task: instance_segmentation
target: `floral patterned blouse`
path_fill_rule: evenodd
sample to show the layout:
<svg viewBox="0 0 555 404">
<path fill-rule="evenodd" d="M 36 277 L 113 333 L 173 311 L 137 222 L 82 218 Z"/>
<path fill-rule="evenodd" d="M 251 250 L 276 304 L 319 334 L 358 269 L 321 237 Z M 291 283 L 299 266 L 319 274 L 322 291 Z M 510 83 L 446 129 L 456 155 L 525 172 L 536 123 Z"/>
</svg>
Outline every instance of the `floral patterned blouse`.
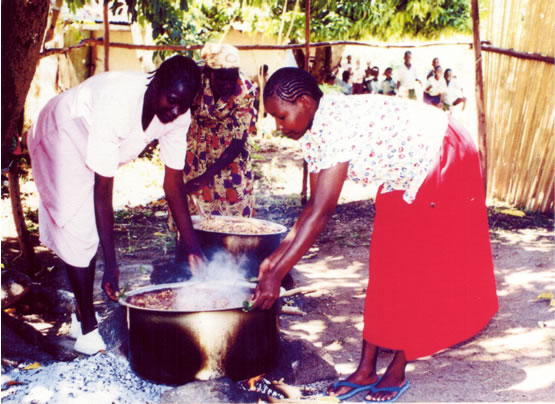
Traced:
<svg viewBox="0 0 555 404">
<path fill-rule="evenodd" d="M 185 164 L 185 176 L 186 182 L 204 173 L 222 154 L 234 139 L 242 139 L 255 134 L 257 113 L 254 107 L 255 95 L 255 89 L 249 80 L 240 72 L 234 94 L 215 100 L 212 92 L 208 75 L 203 71 L 201 78 L 201 88 L 191 108 L 192 121 L 187 136 L 187 150 Z M 205 212 L 218 215 L 251 217 L 255 215 L 253 185 L 254 180 L 249 152 L 249 144 L 247 140 L 243 149 L 236 158 L 206 185 L 195 193 Z M 197 209 L 193 202 L 189 200 L 189 208 L 191 213 L 197 213 Z"/>
<path fill-rule="evenodd" d="M 349 162 L 348 177 L 358 183 L 367 184 L 383 184 L 382 193 L 398 190 L 404 190 L 403 199 L 408 203 L 412 203 L 420 186 L 435 162 L 446 130 L 448 120 L 446 114 L 437 108 L 411 100 L 372 94 L 346 96 L 339 94 L 322 96 L 311 128 L 300 140 L 305 159 L 312 174 L 342 162 Z"/>
</svg>

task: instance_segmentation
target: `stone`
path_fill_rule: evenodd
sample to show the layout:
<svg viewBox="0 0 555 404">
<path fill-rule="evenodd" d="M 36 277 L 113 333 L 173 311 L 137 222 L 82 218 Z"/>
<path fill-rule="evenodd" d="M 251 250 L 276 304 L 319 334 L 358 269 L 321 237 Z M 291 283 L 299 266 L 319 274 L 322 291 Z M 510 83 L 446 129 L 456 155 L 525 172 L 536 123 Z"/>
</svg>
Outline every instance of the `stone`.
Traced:
<svg viewBox="0 0 555 404">
<path fill-rule="evenodd" d="M 265 376 L 268 380 L 279 380 L 283 378 L 285 383 L 292 385 L 303 385 L 325 380 L 334 380 L 339 378 L 335 367 L 326 361 L 316 347 L 305 340 L 301 339 L 295 339 L 282 335 L 281 339 L 280 352 L 279 358 L 276 367 Z"/>
<path fill-rule="evenodd" d="M 27 295 L 31 288 L 32 284 L 31 278 L 22 272 L 13 270 L 1 270 L 1 308 L 4 309 L 14 305 Z"/>
<path fill-rule="evenodd" d="M 128 353 L 128 342 L 127 315 L 125 306 L 118 305 L 115 309 L 110 312 L 106 318 L 103 318 L 99 324 L 99 331 L 106 345 L 109 352 L 122 355 L 127 357 Z"/>
</svg>

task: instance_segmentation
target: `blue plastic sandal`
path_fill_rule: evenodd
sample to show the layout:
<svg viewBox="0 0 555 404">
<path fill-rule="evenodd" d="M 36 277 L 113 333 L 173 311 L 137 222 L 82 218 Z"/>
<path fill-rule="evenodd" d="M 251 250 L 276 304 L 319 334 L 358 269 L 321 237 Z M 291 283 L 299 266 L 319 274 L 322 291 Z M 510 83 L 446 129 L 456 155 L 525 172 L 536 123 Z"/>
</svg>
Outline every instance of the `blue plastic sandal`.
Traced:
<svg viewBox="0 0 555 404">
<path fill-rule="evenodd" d="M 333 390 L 343 386 L 351 388 L 351 390 L 341 395 L 335 397 L 340 400 L 345 400 L 355 395 L 365 391 L 372 390 L 376 383 L 378 383 L 380 379 L 378 378 L 376 382 L 369 384 L 364 385 L 351 382 L 344 380 L 338 381 L 333 384 Z M 325 394 L 328 395 L 328 393 Z"/>
<path fill-rule="evenodd" d="M 367 400 L 365 396 L 362 400 L 366 403 L 391 403 L 396 401 L 402 394 L 404 392 L 410 387 L 410 383 L 407 379 L 403 386 L 378 388 L 372 386 L 370 389 L 372 393 L 383 392 L 393 392 L 398 393 L 394 397 L 388 400 Z"/>
</svg>

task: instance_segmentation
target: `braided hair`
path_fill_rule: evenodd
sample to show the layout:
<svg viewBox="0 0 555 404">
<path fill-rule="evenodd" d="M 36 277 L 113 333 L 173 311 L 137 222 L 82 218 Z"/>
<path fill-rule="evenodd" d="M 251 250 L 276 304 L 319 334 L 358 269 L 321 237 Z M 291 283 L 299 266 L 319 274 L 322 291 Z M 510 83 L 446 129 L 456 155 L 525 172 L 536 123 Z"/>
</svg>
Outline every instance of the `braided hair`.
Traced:
<svg viewBox="0 0 555 404">
<path fill-rule="evenodd" d="M 194 96 L 199 92 L 201 79 L 200 74 L 200 70 L 196 62 L 191 58 L 180 55 L 176 55 L 164 61 L 155 71 L 151 72 L 151 80 L 148 85 L 149 87 L 154 85 L 162 89 L 166 89 L 177 83 L 181 82 L 192 89 Z"/>
<path fill-rule="evenodd" d="M 299 68 L 289 67 L 283 67 L 274 72 L 268 80 L 264 88 L 263 98 L 266 99 L 275 95 L 281 99 L 288 102 L 293 103 L 303 95 L 307 95 L 313 98 L 314 100 L 319 101 L 323 94 L 314 78 L 307 72 Z"/>
</svg>

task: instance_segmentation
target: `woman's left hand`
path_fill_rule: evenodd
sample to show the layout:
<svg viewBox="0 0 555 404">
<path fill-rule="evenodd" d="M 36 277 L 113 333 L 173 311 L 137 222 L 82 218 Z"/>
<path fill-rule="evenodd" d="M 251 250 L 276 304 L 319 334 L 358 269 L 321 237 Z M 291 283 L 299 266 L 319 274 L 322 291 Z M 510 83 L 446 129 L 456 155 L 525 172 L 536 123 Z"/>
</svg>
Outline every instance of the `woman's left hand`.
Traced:
<svg viewBox="0 0 555 404">
<path fill-rule="evenodd" d="M 204 268 L 206 265 L 206 257 L 203 255 L 193 254 L 189 254 L 188 257 L 188 263 L 190 268 L 193 275 L 196 276 L 202 275 Z"/>
<path fill-rule="evenodd" d="M 202 175 L 192 179 L 185 183 L 185 192 L 188 194 L 194 193 L 200 189 L 204 186 L 208 184 L 208 182 L 207 178 Z"/>
</svg>

